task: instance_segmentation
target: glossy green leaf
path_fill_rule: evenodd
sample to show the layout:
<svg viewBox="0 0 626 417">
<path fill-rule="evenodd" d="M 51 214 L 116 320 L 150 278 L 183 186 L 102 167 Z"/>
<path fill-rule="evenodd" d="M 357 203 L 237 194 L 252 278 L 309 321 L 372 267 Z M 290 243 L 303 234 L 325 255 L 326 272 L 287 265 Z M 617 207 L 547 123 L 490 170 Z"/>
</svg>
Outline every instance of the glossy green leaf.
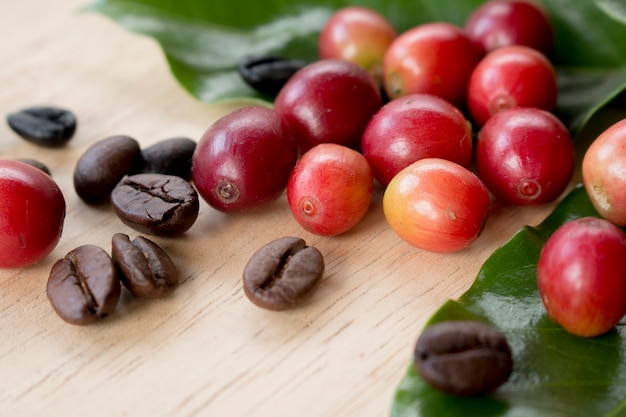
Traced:
<svg viewBox="0 0 626 417">
<path fill-rule="evenodd" d="M 211 1 L 201 0 L 97 0 L 85 8 L 108 16 L 129 30 L 153 37 L 161 45 L 173 74 L 183 87 L 200 100 L 208 102 L 241 101 L 271 104 L 269 97 L 261 97 L 241 81 L 236 70 L 236 62 L 246 55 L 274 54 L 311 61 L 317 59 L 317 34 L 332 12 L 343 6 L 358 4 L 377 9 L 390 20 L 400 32 L 418 24 L 430 21 L 447 21 L 462 26 L 470 12 L 484 0 L 364 0 L 360 1 L 340 0 L 317 0 L 313 1 L 277 0 L 268 1 L 250 0 Z M 555 27 L 556 47 L 552 58 L 558 70 L 560 84 L 567 87 L 559 102 L 559 114 L 574 133 L 578 132 L 595 112 L 626 88 L 626 25 L 623 21 L 624 13 L 623 2 L 612 0 L 577 1 L 565 0 L 544 0 Z M 601 86 L 595 88 L 592 83 L 600 81 Z"/>
<path fill-rule="evenodd" d="M 626 65 L 612 69 L 584 70 L 573 68 L 563 68 L 559 69 L 558 84 L 559 91 L 558 104 L 558 116 L 565 121 L 568 127 L 573 133 L 578 134 L 594 115 L 618 97 L 626 88 Z"/>
<path fill-rule="evenodd" d="M 436 312 L 426 325 L 446 320 L 465 319 L 479 320 L 492 324 L 505 334 L 512 348 L 514 360 L 514 370 L 511 378 L 492 395 L 474 398 L 455 397 L 436 391 L 425 384 L 411 365 L 395 396 L 392 412 L 392 417 L 571 417 L 575 416 L 614 417 L 626 415 L 626 323 L 621 323 L 612 331 L 600 337 L 586 339 L 570 335 L 548 318 L 539 296 L 536 281 L 536 265 L 541 249 L 550 235 L 561 225 L 568 221 L 584 216 L 598 216 L 591 204 L 583 187 L 579 186 L 568 195 L 548 218 L 536 227 L 524 227 L 505 244 L 491 255 L 482 267 L 472 287 L 456 301 L 448 301 Z"/>
<path fill-rule="evenodd" d="M 621 22 L 626 24 L 626 3 L 622 0 L 595 0 L 598 7 L 603 11 L 609 16 Z"/>
</svg>

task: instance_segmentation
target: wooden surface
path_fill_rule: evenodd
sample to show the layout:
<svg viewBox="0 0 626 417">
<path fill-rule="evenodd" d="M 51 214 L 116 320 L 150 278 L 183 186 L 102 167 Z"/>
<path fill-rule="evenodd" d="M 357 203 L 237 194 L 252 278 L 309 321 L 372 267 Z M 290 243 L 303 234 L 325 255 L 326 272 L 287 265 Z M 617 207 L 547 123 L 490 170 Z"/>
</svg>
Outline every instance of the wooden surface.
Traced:
<svg viewBox="0 0 626 417">
<path fill-rule="evenodd" d="M 79 201 L 72 187 L 72 172 L 78 158 L 90 144 L 112 134 L 129 134 L 145 145 L 177 135 L 198 139 L 207 127 L 231 108 L 202 104 L 187 94 L 171 76 L 162 53 L 153 40 L 128 33 L 104 17 L 77 11 L 87 0 L 5 0 L 0 3 L 0 108 L 1 115 L 37 103 L 72 108 L 79 120 L 78 132 L 65 149 L 41 149 L 17 137 L 3 122 L 0 126 L 0 156 L 5 157 L 32 157 L 47 163 L 68 201 L 65 228 L 59 245 L 44 261 L 26 269 L 0 270 L 0 415 L 5 416 L 274 416 L 324 417 L 389 415 L 393 395 L 409 364 L 413 345 L 424 323 L 445 300 L 458 297 L 471 285 L 483 261 L 521 226 L 540 222 L 554 206 L 519 208 L 494 207 L 484 233 L 474 245 L 460 253 L 444 255 L 421 251 L 400 240 L 385 223 L 379 188 L 366 218 L 356 229 L 340 237 L 324 238 L 304 232 L 291 216 L 284 197 L 266 209 L 245 215 L 224 215 L 202 203 L 198 220 L 185 236 L 173 239 L 152 238 L 172 256 L 184 275 L 185 282 L 170 298 L 153 301 L 134 299 L 125 292 L 114 314 L 96 325 L 81 328 L 67 324 L 54 314 L 44 290 L 52 263 L 80 244 L 97 244 L 110 251 L 110 239 L 115 232 L 138 234 L 121 223 L 109 207 L 90 207 Z M 255 307 L 242 292 L 241 273 L 249 257 L 266 242 L 287 235 L 301 236 L 324 253 L 327 268 L 322 284 L 307 303 L 291 311 L 271 312 Z"/>
</svg>

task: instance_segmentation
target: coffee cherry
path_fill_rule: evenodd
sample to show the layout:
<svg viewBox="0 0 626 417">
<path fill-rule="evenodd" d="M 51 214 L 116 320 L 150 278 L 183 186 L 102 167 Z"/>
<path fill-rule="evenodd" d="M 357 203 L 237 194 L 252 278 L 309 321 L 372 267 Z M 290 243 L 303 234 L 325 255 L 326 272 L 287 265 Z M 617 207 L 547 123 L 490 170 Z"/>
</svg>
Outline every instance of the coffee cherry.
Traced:
<svg viewBox="0 0 626 417">
<path fill-rule="evenodd" d="M 616 325 L 626 314 L 626 268 L 624 262 L 626 255 L 626 234 L 607 220 L 589 217 L 584 217 L 564 224 L 553 233 L 542 249 L 537 266 L 537 282 L 542 301 L 550 318 L 572 334 L 583 337 L 593 337 L 606 333 Z"/>
<path fill-rule="evenodd" d="M 266 107 L 245 107 L 227 114 L 208 128 L 198 143 L 192 158 L 192 179 L 200 195 L 213 207 L 224 212 L 238 212 L 247 211 L 267 204 L 274 200 L 285 190 L 289 176 L 297 160 L 297 153 L 290 131 L 278 113 Z"/>
<path fill-rule="evenodd" d="M 64 224 L 66 205 L 64 197 L 56 182 L 48 175 L 39 169 L 23 162 L 12 160 L 0 160 L 0 268 L 15 268 L 31 265 L 41 260 L 51 252 L 59 242 Z"/>
<path fill-rule="evenodd" d="M 517 107 L 534 107 L 553 112 L 556 106 L 557 90 L 557 83 L 554 68 L 548 59 L 541 53 L 534 49 L 523 46 L 510 46 L 497 49 L 485 56 L 476 67 L 471 76 L 468 89 L 467 102 L 472 118 L 477 125 L 482 126 L 492 116 L 501 110 Z"/>
<path fill-rule="evenodd" d="M 553 29 L 547 12 L 541 4 L 532 0 L 489 0 L 474 10 L 465 23 L 465 31 L 469 38 L 486 53 L 498 48 L 506 46 L 519 45 L 527 46 L 536 49 L 546 55 L 552 53 L 554 38 Z"/>
<path fill-rule="evenodd" d="M 620 226 L 626 226 L 626 177 L 625 173 L 626 159 L 626 118 L 615 123 L 602 132 L 587 149 L 582 162 L 582 173 L 584 185 L 592 203 L 600 215 L 611 222 Z"/>
<path fill-rule="evenodd" d="M 515 108 L 502 111 L 491 117 L 480 131 L 476 145 L 476 166 L 478 175 L 498 200 L 504 204 L 523 205 L 533 205 L 547 203 L 556 199 L 566 188 L 572 178 L 575 166 L 574 143 L 567 129 L 559 119 L 551 113 L 535 108 Z"/>
<path fill-rule="evenodd" d="M 302 153 L 321 143 L 335 143 L 356 149 L 360 144 L 361 136 L 372 115 L 381 107 L 382 101 L 380 91 L 374 80 L 368 72 L 357 64 L 337 59 L 324 59 L 308 65 L 294 75 L 281 90 L 275 100 L 274 109 L 287 122 Z"/>
<path fill-rule="evenodd" d="M 371 202 L 373 191 L 373 174 L 364 156 L 355 150 L 336 144 L 321 144 L 312 148 L 301 157 L 291 175 L 287 190 L 287 197 L 292 214 L 299 224 L 306 230 L 317 235 L 332 236 L 346 232 L 358 224 L 367 212 Z"/>
<path fill-rule="evenodd" d="M 387 94 L 391 99 L 413 93 L 425 93 L 437 95 L 459 106 L 464 104 L 469 77 L 482 56 L 469 39 L 460 28 L 451 24 L 442 22 L 435 22 L 420 25 L 409 30 L 398 36 L 389 47 L 384 57 L 384 83 Z"/>
<path fill-rule="evenodd" d="M 490 197 L 487 189 L 476 175 L 467 169 L 453 162 L 437 158 L 424 158 L 406 167 L 392 179 L 385 191 L 383 198 L 383 210 L 388 223 L 391 227 L 402 239 L 419 248 L 434 252 L 454 252 L 464 249 L 477 239 L 486 223 L 490 205 Z"/>
<path fill-rule="evenodd" d="M 355 63 L 363 67 L 372 75 L 379 85 L 382 85 L 383 60 L 386 50 L 396 36 L 396 31 L 386 18 L 376 11 L 367 7 L 355 6 L 347 6 L 336 12 L 327 22 L 322 29 L 319 39 L 319 56 L 323 59 L 329 59 L 333 58 L 342 59 Z"/>
<path fill-rule="evenodd" d="M 427 94 L 410 94 L 391 101 L 381 108 L 374 116 L 368 125 L 362 137 L 362 151 L 372 168 L 375 178 L 382 184 L 386 186 L 397 173 L 410 164 L 422 158 L 435 157 L 446 159 L 464 166 L 468 166 L 472 158 L 473 142 L 471 125 L 457 108 L 442 98 Z"/>
</svg>

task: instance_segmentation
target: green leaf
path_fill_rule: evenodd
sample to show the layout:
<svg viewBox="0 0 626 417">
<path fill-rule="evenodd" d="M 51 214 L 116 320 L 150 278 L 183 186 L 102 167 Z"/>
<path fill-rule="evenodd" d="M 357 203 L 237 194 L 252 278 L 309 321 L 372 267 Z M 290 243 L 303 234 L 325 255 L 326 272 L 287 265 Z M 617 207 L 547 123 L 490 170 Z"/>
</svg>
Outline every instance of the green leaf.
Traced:
<svg viewBox="0 0 626 417">
<path fill-rule="evenodd" d="M 152 37 L 158 41 L 164 52 L 172 72 L 181 85 L 194 96 L 203 101 L 217 103 L 226 101 L 251 102 L 271 105 L 271 99 L 257 94 L 240 79 L 236 69 L 237 60 L 247 55 L 274 54 L 313 61 L 317 58 L 317 37 L 322 26 L 334 11 L 344 6 L 358 4 L 373 8 L 385 15 L 400 32 L 418 24 L 430 21 L 447 21 L 462 26 L 470 12 L 484 0 L 364 0 L 360 1 L 340 0 L 273 0 L 269 1 L 249 0 L 212 1 L 200 0 L 96 0 L 85 9 L 106 14 L 126 29 Z M 555 27 L 555 52 L 552 58 L 558 70 L 559 82 L 565 89 L 559 103 L 558 113 L 574 134 L 579 132 L 591 116 L 626 88 L 626 30 L 624 4 L 619 0 L 574 1 L 568 0 L 543 0 Z"/>
<path fill-rule="evenodd" d="M 458 319 L 470 319 L 488 322 L 504 332 L 511 346 L 514 357 L 514 370 L 511 378 L 492 395 L 474 398 L 455 397 L 436 391 L 425 384 L 411 365 L 397 390 L 392 409 L 392 417 L 533 417 L 566 417 L 579 416 L 612 417 L 626 416 L 626 322 L 622 322 L 612 331 L 600 337 L 586 339 L 570 335 L 548 318 L 540 298 L 536 283 L 536 265 L 541 250 L 547 239 L 560 225 L 577 218 L 598 215 L 589 201 L 584 187 L 578 186 L 562 201 L 552 214 L 536 227 L 524 227 L 489 257 L 482 267 L 472 287 L 456 301 L 447 301 L 428 322 L 427 326 L 440 321 Z"/>
<path fill-rule="evenodd" d="M 626 44 L 623 40 L 626 33 L 626 25 L 608 16 L 594 1 L 545 0 L 541 2 L 548 8 L 555 31 L 555 50 L 552 58 L 557 66 L 593 68 L 613 68 L 626 65 Z"/>
<path fill-rule="evenodd" d="M 595 0 L 598 8 L 599 8 L 609 16 L 622 23 L 626 24 L 626 3 L 623 2 L 623 0 Z"/>
<path fill-rule="evenodd" d="M 618 97 L 626 88 L 626 65 L 612 69 L 584 70 L 569 68 L 563 68 L 558 71 L 558 82 L 559 94 L 558 98 L 557 113 L 560 118 L 566 122 L 568 128 L 576 135 L 585 127 L 592 117 Z"/>
</svg>

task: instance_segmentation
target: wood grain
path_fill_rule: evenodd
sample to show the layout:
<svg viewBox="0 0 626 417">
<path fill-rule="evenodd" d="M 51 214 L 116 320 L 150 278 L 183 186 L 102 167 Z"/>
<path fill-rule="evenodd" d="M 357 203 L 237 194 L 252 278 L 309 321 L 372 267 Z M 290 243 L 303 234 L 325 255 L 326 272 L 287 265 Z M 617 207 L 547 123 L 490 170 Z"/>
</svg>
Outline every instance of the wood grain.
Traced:
<svg viewBox="0 0 626 417">
<path fill-rule="evenodd" d="M 80 244 L 97 244 L 110 251 L 110 239 L 115 232 L 138 235 L 120 222 L 109 207 L 89 207 L 80 201 L 73 190 L 72 171 L 78 158 L 90 144 L 112 134 L 129 134 L 145 145 L 174 136 L 187 136 L 197 141 L 210 124 L 233 108 L 203 104 L 188 95 L 172 78 L 161 51 L 152 40 L 126 32 L 102 16 L 78 12 L 85 0 L 25 0 L 0 2 L 0 112 L 7 113 L 36 103 L 70 107 L 80 119 L 77 134 L 64 150 L 41 149 L 17 137 L 4 122 L 0 127 L 0 154 L 3 158 L 32 157 L 47 163 L 67 200 L 67 215 L 60 245 L 42 262 L 26 269 L 0 270 L 0 415 L 13 416 L 243 416 L 312 416 L 388 416 L 393 395 L 408 366 L 414 342 L 426 320 L 446 299 L 458 297 L 471 285 L 483 261 L 521 226 L 540 222 L 555 204 L 532 208 L 495 207 L 484 233 L 471 248 L 456 254 L 442 255 L 421 251 L 400 240 L 386 224 L 382 211 L 380 187 L 365 220 L 346 235 L 326 239 L 304 232 L 292 218 L 284 197 L 265 209 L 244 215 L 223 215 L 203 203 L 197 223 L 182 237 L 174 239 L 152 238 L 170 254 L 185 276 L 185 282 L 170 298 L 152 301 L 134 299 L 125 292 L 115 313 L 98 324 L 86 327 L 70 326 L 56 316 L 45 295 L 45 285 L 52 263 Z M 328 267 L 322 283 L 311 299 L 292 311 L 270 312 L 255 307 L 242 292 L 241 273 L 251 254 L 266 242 L 287 235 L 300 236 L 323 252 Z"/>
</svg>

